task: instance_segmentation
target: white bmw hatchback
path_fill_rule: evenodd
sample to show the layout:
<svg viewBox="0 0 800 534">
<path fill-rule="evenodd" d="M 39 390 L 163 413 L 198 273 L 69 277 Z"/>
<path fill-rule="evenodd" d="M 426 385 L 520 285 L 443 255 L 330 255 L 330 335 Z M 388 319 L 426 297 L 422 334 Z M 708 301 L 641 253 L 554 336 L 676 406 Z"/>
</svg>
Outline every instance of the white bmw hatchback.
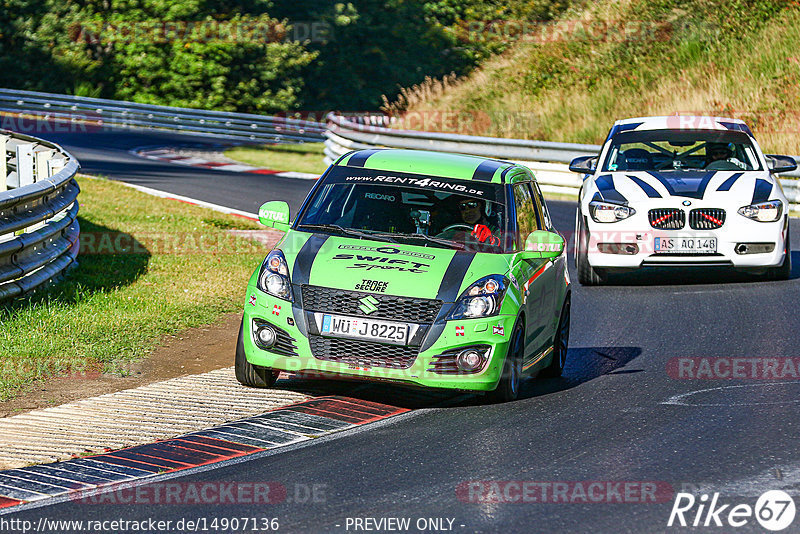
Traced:
<svg viewBox="0 0 800 534">
<path fill-rule="evenodd" d="M 614 123 L 598 157 L 579 157 L 570 163 L 570 170 L 584 175 L 576 218 L 575 259 L 581 284 L 591 285 L 603 283 L 608 273 L 651 266 L 724 266 L 766 274 L 773 279 L 788 279 L 791 269 L 789 245 L 788 203 L 775 174 L 795 170 L 797 163 L 789 156 L 764 155 L 749 129 L 741 120 L 710 117 L 667 116 L 625 119 Z"/>
</svg>

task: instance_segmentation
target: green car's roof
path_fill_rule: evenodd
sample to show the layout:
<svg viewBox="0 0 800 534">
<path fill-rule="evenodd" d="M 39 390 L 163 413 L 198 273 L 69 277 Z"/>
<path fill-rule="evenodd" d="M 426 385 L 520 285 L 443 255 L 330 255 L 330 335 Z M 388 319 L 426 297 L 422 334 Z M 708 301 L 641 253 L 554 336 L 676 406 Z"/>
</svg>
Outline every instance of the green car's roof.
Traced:
<svg viewBox="0 0 800 534">
<path fill-rule="evenodd" d="M 503 183 L 516 181 L 521 178 L 529 179 L 533 176 L 531 171 L 519 165 L 504 161 L 468 155 L 416 150 L 392 149 L 372 149 L 351 152 L 339 158 L 333 165 L 363 168 L 385 171 L 407 173 L 467 180 L 477 180 L 486 182 Z"/>
</svg>

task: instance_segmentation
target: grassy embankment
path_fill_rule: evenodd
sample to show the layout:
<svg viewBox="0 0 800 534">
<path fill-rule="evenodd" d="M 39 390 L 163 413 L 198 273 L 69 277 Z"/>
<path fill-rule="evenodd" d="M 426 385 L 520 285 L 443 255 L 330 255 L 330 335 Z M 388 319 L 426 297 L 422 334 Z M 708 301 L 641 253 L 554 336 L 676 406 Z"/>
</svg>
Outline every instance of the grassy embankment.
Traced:
<svg viewBox="0 0 800 534">
<path fill-rule="evenodd" d="M 285 171 L 290 171 L 321 174 L 327 168 L 323 162 L 324 155 L 323 151 L 324 147 L 323 143 L 305 143 L 303 144 L 286 144 L 255 146 L 242 146 L 231 148 L 225 151 L 225 155 L 237 161 L 263 168 Z"/>
<path fill-rule="evenodd" d="M 79 255 L 79 264 L 64 281 L 27 299 L 0 306 L 0 400 L 7 399 L 37 379 L 99 371 L 123 373 L 127 362 L 143 356 L 156 345 L 161 337 L 188 328 L 212 323 L 225 313 L 242 308 L 247 278 L 266 252 L 266 247 L 252 240 L 231 236 L 229 229 L 259 229 L 257 223 L 177 202 L 145 195 L 112 181 L 82 177 L 79 181 L 82 191 L 79 197 L 82 249 L 96 253 Z"/>
</svg>

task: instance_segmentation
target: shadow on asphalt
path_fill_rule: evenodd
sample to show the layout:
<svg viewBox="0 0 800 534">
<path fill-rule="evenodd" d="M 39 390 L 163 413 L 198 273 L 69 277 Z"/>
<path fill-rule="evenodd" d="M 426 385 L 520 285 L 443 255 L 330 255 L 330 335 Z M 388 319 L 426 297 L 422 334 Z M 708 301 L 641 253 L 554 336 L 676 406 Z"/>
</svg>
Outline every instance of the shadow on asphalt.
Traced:
<svg viewBox="0 0 800 534">
<path fill-rule="evenodd" d="M 649 267 L 630 272 L 610 274 L 604 286 L 644 286 L 667 285 L 702 285 L 726 283 L 755 283 L 768 281 L 764 275 L 736 271 L 730 268 L 718 267 L 672 268 L 661 268 Z M 791 251 L 792 269 L 790 276 L 790 280 L 800 279 L 800 251 Z M 773 283 L 780 283 L 786 281 L 770 281 Z"/>
<path fill-rule="evenodd" d="M 484 395 L 460 391 L 437 390 L 399 386 L 394 384 L 330 379 L 315 379 L 291 377 L 279 380 L 276 386 L 280 388 L 318 396 L 323 395 L 340 395 L 410 409 L 463 407 L 487 405 L 489 402 Z M 638 370 L 621 370 L 643 352 L 640 347 L 588 347 L 569 349 L 563 376 L 559 378 L 533 378 L 522 381 L 520 388 L 520 399 L 532 398 L 567 390 L 606 374 L 633 373 Z"/>
</svg>

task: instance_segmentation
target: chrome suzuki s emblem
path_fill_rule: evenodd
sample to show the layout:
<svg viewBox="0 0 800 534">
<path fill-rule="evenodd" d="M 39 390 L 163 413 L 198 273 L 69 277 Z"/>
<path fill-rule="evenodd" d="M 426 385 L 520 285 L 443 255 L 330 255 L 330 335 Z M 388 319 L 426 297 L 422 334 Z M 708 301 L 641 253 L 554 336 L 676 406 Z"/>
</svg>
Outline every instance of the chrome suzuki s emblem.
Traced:
<svg viewBox="0 0 800 534">
<path fill-rule="evenodd" d="M 377 305 L 379 301 L 371 295 L 363 298 L 359 299 L 359 308 L 364 314 L 368 315 L 374 312 L 378 309 Z"/>
<path fill-rule="evenodd" d="M 681 203 L 685 206 L 689 206 L 691 205 L 691 201 L 687 200 L 685 200 Z"/>
</svg>

